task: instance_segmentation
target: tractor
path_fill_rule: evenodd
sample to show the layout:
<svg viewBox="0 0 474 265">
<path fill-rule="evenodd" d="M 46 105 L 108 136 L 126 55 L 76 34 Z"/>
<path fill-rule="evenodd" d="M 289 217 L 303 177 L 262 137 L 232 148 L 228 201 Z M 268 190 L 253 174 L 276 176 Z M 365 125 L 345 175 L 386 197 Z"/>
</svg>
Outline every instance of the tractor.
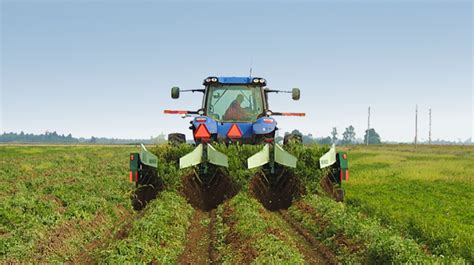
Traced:
<svg viewBox="0 0 474 265">
<path fill-rule="evenodd" d="M 300 91 L 297 87 L 289 91 L 271 89 L 266 86 L 267 82 L 264 78 L 254 77 L 221 77 L 211 76 L 204 79 L 202 89 L 190 89 L 182 90 L 178 87 L 172 87 L 171 92 L 172 99 L 178 99 L 183 92 L 203 93 L 202 107 L 196 111 L 186 110 L 164 110 L 164 114 L 178 114 L 184 118 L 188 117 L 192 119 L 190 128 L 192 132 L 195 146 L 194 150 L 179 159 L 179 168 L 193 167 L 198 184 L 207 188 L 210 192 L 216 180 L 217 172 L 224 167 L 228 167 L 228 157 L 214 148 L 213 143 L 263 145 L 262 149 L 247 159 L 247 169 L 261 167 L 260 175 L 267 186 L 276 190 L 286 182 L 286 168 L 296 168 L 297 158 L 283 149 L 281 145 L 275 141 L 277 126 L 276 116 L 291 116 L 304 117 L 306 113 L 288 112 L 275 112 L 271 110 L 268 101 L 268 93 L 291 93 L 293 100 L 300 100 Z M 130 180 L 136 182 L 137 186 L 150 185 L 156 187 L 162 185 L 156 178 L 157 158 L 142 145 L 139 153 L 131 153 L 130 158 Z M 341 185 L 342 177 L 348 176 L 347 155 L 341 152 L 335 152 L 335 146 L 320 159 L 321 167 L 331 166 L 339 175 L 333 174 L 326 178 L 326 183 L 337 200 L 342 200 L 344 195 Z M 177 145 L 186 143 L 186 136 L 181 133 L 173 133 L 168 135 L 169 144 Z M 297 135 L 290 134 L 285 136 L 284 143 L 293 141 L 301 143 L 302 139 Z"/>
</svg>

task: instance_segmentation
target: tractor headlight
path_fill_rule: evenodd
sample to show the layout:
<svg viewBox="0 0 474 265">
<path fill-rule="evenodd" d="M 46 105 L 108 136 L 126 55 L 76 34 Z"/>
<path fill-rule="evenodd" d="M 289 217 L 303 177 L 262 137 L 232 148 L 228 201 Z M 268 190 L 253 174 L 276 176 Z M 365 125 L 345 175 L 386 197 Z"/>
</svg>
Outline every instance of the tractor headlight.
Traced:
<svg viewBox="0 0 474 265">
<path fill-rule="evenodd" d="M 214 77 L 210 80 L 213 82 L 217 82 L 217 78 Z"/>
<path fill-rule="evenodd" d="M 263 79 L 259 79 L 259 82 L 263 84 L 264 82 L 265 84 L 265 79 L 261 78 Z"/>
<path fill-rule="evenodd" d="M 259 79 L 257 78 L 255 79 L 253 79 L 254 84 L 255 83 L 259 83 Z"/>
<path fill-rule="evenodd" d="M 209 78 L 208 78 L 204 81 L 207 83 L 208 83 L 212 80 Z"/>
</svg>

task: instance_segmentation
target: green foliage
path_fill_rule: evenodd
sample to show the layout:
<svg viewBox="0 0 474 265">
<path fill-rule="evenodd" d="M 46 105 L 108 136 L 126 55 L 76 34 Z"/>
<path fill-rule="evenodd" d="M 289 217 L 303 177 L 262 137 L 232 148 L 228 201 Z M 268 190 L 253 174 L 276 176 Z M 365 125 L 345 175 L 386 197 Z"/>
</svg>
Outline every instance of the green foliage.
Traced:
<svg viewBox="0 0 474 265">
<path fill-rule="evenodd" d="M 472 202 L 474 198 L 474 183 L 470 176 L 474 176 L 474 149 L 469 147 L 425 146 L 419 146 L 415 150 L 414 146 L 404 145 L 396 146 L 386 146 L 352 147 L 349 153 L 351 168 L 351 180 L 345 183 L 348 204 L 356 207 L 365 213 L 381 220 L 383 224 L 391 226 L 402 232 L 402 234 L 415 240 L 420 244 L 426 245 L 431 252 L 435 255 L 451 257 L 462 257 L 471 264 L 474 260 L 474 206 Z"/>
<path fill-rule="evenodd" d="M 291 172 L 302 180 L 303 184 L 305 184 L 307 191 L 314 193 L 320 190 L 319 182 L 322 177 L 326 174 L 328 169 L 320 170 L 319 158 L 330 149 L 326 146 L 322 147 L 318 145 L 311 145 L 291 144 L 285 147 L 286 151 L 298 158 L 297 167 L 294 169 L 289 169 Z"/>
<path fill-rule="evenodd" d="M 137 151 L 136 147 L 82 146 L 0 146 L 0 263 L 35 261 L 53 263 L 71 261 L 94 240 L 111 237 L 109 245 L 92 253 L 94 258 L 108 263 L 139 262 L 175 263 L 183 249 L 185 236 L 193 210 L 177 192 L 181 184 L 181 177 L 192 169 L 178 170 L 179 158 L 193 150 L 193 146 L 184 144 L 177 147 L 162 145 L 148 148 L 159 157 L 158 171 L 168 188 L 140 214 L 131 212 L 129 197 L 134 185 L 128 181 L 128 153 Z M 351 169 L 351 179 L 345 183 L 347 204 L 336 203 L 324 197 L 308 196 L 303 201 L 316 209 L 316 214 L 293 207 L 288 211 L 325 244 L 334 250 L 342 263 L 433 263 L 472 263 L 474 242 L 473 203 L 474 149 L 463 147 L 444 147 L 420 146 L 416 149 L 409 146 L 354 146 L 348 151 Z M 295 240 L 278 215 L 267 211 L 245 191 L 250 180 L 258 169 L 247 170 L 247 158 L 259 151 L 263 146 L 215 144 L 215 148 L 229 156 L 228 175 L 244 190 L 226 204 L 235 211 L 231 217 L 238 234 L 258 252 L 256 263 L 301 263 L 302 255 L 295 246 Z M 310 193 L 318 192 L 320 179 L 326 172 L 319 168 L 319 157 L 328 150 L 327 146 L 291 144 L 283 147 L 298 158 L 297 167 L 289 172 L 300 177 Z M 237 250 L 225 242 L 230 231 L 222 217 L 223 205 L 218 208 L 215 226 L 217 237 L 217 248 L 223 262 L 238 263 L 239 259 L 234 257 Z M 114 227 L 125 216 L 131 221 L 130 231 L 122 238 L 111 238 L 119 227 Z M 350 248 L 351 244 L 357 246 L 355 250 Z"/>
<path fill-rule="evenodd" d="M 356 135 L 354 127 L 351 124 L 350 126 L 346 128 L 344 133 L 343 134 L 343 138 L 342 143 L 345 144 L 350 144 L 355 142 L 355 135 Z"/>
<path fill-rule="evenodd" d="M 379 135 L 375 130 L 376 129 L 370 128 L 369 130 L 365 130 L 364 141 L 364 143 L 367 143 L 367 137 L 369 137 L 369 144 L 379 144 L 381 143 L 381 139 Z"/>
<path fill-rule="evenodd" d="M 39 146 L 35 147 L 27 146 L 2 146 L 0 150 L 0 216 L 0 264 L 4 260 L 33 260 L 42 255 L 40 246 L 47 243 L 50 237 L 57 232 L 60 237 L 67 231 L 67 239 L 62 244 L 63 250 L 53 250 L 45 257 L 45 261 L 51 262 L 69 260 L 80 251 L 80 247 L 94 239 L 103 230 L 112 227 L 114 222 L 123 214 L 130 211 L 129 192 L 132 186 L 125 175 L 128 161 L 124 158 L 128 157 L 129 147 L 90 147 Z M 95 227 L 88 224 L 96 224 Z"/>
<path fill-rule="evenodd" d="M 341 255 L 342 261 L 352 261 L 356 260 L 371 264 L 392 263 L 398 264 L 407 262 L 418 263 L 434 262 L 436 259 L 426 255 L 420 247 L 414 240 L 403 238 L 396 232 L 388 228 L 384 228 L 375 220 L 361 217 L 354 211 L 343 204 L 335 202 L 329 198 L 319 197 L 315 195 L 305 197 L 303 201 L 314 208 L 317 212 L 317 216 L 313 216 L 310 212 L 301 210 L 294 206 L 289 209 L 290 214 L 300 221 L 320 239 L 325 242 Z M 354 244 L 364 246 L 361 250 L 351 255 L 346 250 L 338 249 L 341 246 L 336 245 L 336 235 L 343 235 Z M 312 222 L 316 217 L 320 222 Z"/>
<path fill-rule="evenodd" d="M 338 135 L 337 128 L 335 127 L 333 127 L 331 132 L 332 138 L 332 143 L 336 143 L 338 139 L 337 136 Z"/>
<path fill-rule="evenodd" d="M 40 143 L 38 142 L 47 143 L 79 143 L 79 139 L 73 138 L 71 134 L 66 135 L 59 135 L 56 131 L 52 132 L 46 132 L 43 134 L 38 135 L 30 134 L 26 134 L 22 131 L 23 132 L 17 133 L 12 132 L 0 134 L 0 142 L 9 143 L 21 142 L 22 143 Z"/>
<path fill-rule="evenodd" d="M 135 221 L 126 238 L 122 240 L 113 241 L 111 246 L 99 253 L 97 258 L 106 263 L 112 264 L 135 263 L 148 263 L 153 262 L 162 264 L 175 263 L 184 248 L 187 228 L 191 224 L 190 219 L 194 210 L 192 208 L 183 197 L 174 192 L 165 191 L 160 193 L 159 197 L 148 205 L 144 216 Z"/>
<path fill-rule="evenodd" d="M 251 246 L 258 252 L 257 256 L 254 262 L 257 264 L 276 264 L 280 263 L 293 264 L 301 264 L 305 263 L 302 254 L 297 250 L 295 239 L 281 229 L 281 220 L 267 212 L 259 202 L 252 198 L 245 192 L 241 192 L 228 202 L 228 206 L 236 213 L 231 217 L 235 224 L 236 231 L 244 242 L 251 242 Z M 234 257 L 227 262 L 235 262 Z M 218 207 L 222 209 L 224 205 Z M 226 264 L 226 260 L 222 261 Z"/>
<path fill-rule="evenodd" d="M 71 134 L 65 135 L 64 134 L 60 135 L 54 131 L 52 132 L 46 132 L 43 134 L 31 134 L 22 132 L 18 133 L 13 132 L 0 134 L 0 143 L 27 143 L 70 144 L 136 144 L 140 143 L 147 144 L 158 144 L 166 142 L 164 133 L 162 133 L 156 137 L 152 137 L 149 139 L 120 139 L 114 138 L 96 137 L 92 136 L 91 138 L 74 138 Z"/>
<path fill-rule="evenodd" d="M 183 156 L 192 151 L 194 147 L 190 145 L 186 144 L 182 144 L 178 146 L 174 146 L 167 144 L 162 144 L 149 148 L 149 151 L 155 154 L 158 158 L 158 175 L 163 178 L 164 182 L 168 189 L 178 189 L 181 185 L 181 181 L 180 177 L 191 170 L 191 169 L 184 170 L 184 172 L 179 170 L 179 159 Z"/>
<path fill-rule="evenodd" d="M 242 145 L 238 144 L 230 145 L 226 146 L 225 144 L 218 144 L 214 146 L 217 150 L 221 152 L 228 156 L 229 161 L 228 174 L 233 181 L 242 188 L 246 189 L 249 182 L 252 177 L 256 173 L 257 169 L 253 169 L 251 170 L 247 169 L 247 158 L 258 152 L 264 145 Z"/>
<path fill-rule="evenodd" d="M 289 169 L 294 175 L 300 176 L 303 182 L 307 183 L 310 191 L 315 192 L 319 184 L 319 180 L 326 171 L 322 171 L 319 167 L 319 159 L 321 155 L 328 151 L 329 147 L 321 147 L 317 145 L 303 145 L 294 143 L 284 146 L 285 149 L 298 158 L 297 168 L 293 169 Z M 252 177 L 254 176 L 258 169 L 247 170 L 247 159 L 262 149 L 264 145 L 247 145 L 235 144 L 229 145 L 216 143 L 212 145 L 219 151 L 228 156 L 229 162 L 229 167 L 225 169 L 232 180 L 238 185 L 245 190 Z M 164 178 L 166 185 L 171 188 L 179 187 L 180 183 L 179 176 L 185 173 L 179 170 L 179 158 L 192 151 L 194 147 L 187 144 L 183 144 L 177 147 L 166 144 L 164 145 L 159 145 L 149 150 L 158 156 L 159 162 L 158 171 L 160 176 Z"/>
</svg>

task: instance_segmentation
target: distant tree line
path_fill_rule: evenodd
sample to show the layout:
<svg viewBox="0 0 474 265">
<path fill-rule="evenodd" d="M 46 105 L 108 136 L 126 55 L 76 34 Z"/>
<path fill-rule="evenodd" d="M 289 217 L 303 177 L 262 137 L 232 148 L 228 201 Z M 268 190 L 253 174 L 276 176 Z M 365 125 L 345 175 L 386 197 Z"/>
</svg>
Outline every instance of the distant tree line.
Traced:
<svg viewBox="0 0 474 265">
<path fill-rule="evenodd" d="M 56 131 L 50 132 L 46 132 L 42 134 L 30 134 L 22 132 L 18 133 L 11 132 L 7 133 L 5 132 L 0 135 L 0 143 L 47 143 L 70 144 L 135 144 L 139 143 L 148 144 L 153 144 L 166 142 L 165 135 L 161 134 L 156 137 L 152 137 L 149 139 L 120 139 L 114 138 L 96 137 L 92 136 L 91 138 L 75 138 L 70 134 L 66 135 L 62 134 L 58 134 Z"/>
<path fill-rule="evenodd" d="M 23 131 L 19 133 L 12 133 L 14 132 L 6 133 L 6 132 L 0 135 L 0 142 L 9 143 L 19 142 L 20 143 L 79 143 L 79 139 L 73 138 L 71 134 L 66 135 L 62 134 L 60 135 L 56 132 L 47 132 L 38 135 L 25 133 Z"/>
<path fill-rule="evenodd" d="M 155 137 L 150 137 L 150 139 L 125 139 L 98 137 L 84 138 L 76 138 L 71 135 L 58 134 L 58 133 L 54 131 L 52 132 L 46 132 L 42 134 L 31 134 L 22 132 L 18 133 L 11 132 L 7 133 L 5 132 L 0 135 L 0 143 L 47 143 L 70 144 L 137 144 L 141 143 L 146 144 L 155 144 L 164 143 L 167 141 L 165 135 L 162 133 Z M 333 128 L 331 132 L 331 136 L 321 137 L 315 137 L 310 133 L 305 135 L 298 130 L 293 130 L 291 134 L 299 134 L 302 138 L 304 144 L 316 144 L 329 145 L 335 143 L 338 145 L 359 144 L 365 144 L 367 141 L 367 134 L 369 138 L 369 144 L 380 144 L 381 140 L 380 136 L 372 127 L 369 131 L 369 133 L 365 130 L 364 138 L 356 138 L 355 128 L 351 125 L 346 128 L 342 135 L 342 139 L 338 138 L 338 133 L 336 127 Z M 453 144 L 472 145 L 474 144 L 471 138 L 464 141 L 460 140 L 456 141 L 448 141 L 439 139 L 432 141 L 432 144 L 437 145 L 449 145 Z M 279 136 L 276 139 L 277 142 L 283 142 L 283 137 Z M 427 141 L 419 142 L 423 144 L 427 144 Z M 397 143 L 395 142 L 384 142 L 387 143 Z M 188 142 L 193 143 L 190 139 Z M 289 132 L 284 133 L 289 135 Z"/>
<path fill-rule="evenodd" d="M 372 127 L 369 131 L 367 136 L 367 130 L 365 132 L 364 139 L 356 139 L 355 128 L 351 125 L 346 128 L 342 135 L 342 139 L 339 139 L 338 136 L 337 128 L 333 127 L 331 132 L 331 136 L 323 137 L 315 137 L 311 134 L 304 135 L 298 130 L 292 130 L 291 134 L 297 134 L 301 136 L 304 144 L 332 144 L 334 143 L 339 145 L 360 144 L 367 142 L 367 137 L 369 138 L 369 144 L 380 144 L 381 140 L 380 135 Z M 280 142 L 283 140 L 283 137 L 277 137 L 275 141 Z M 291 133 L 286 131 L 285 135 L 289 134 Z"/>
</svg>

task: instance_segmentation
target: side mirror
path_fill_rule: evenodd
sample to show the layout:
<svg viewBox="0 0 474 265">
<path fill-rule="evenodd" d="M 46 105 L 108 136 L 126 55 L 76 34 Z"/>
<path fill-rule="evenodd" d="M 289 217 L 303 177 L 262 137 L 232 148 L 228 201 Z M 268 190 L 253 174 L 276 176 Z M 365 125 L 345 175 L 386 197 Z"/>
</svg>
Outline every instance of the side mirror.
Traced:
<svg viewBox="0 0 474 265">
<path fill-rule="evenodd" d="M 179 98 L 180 92 L 180 91 L 179 87 L 172 87 L 171 92 L 171 96 L 174 100 L 175 99 Z"/>
<path fill-rule="evenodd" d="M 292 91 L 292 99 L 295 100 L 299 100 L 300 98 L 300 89 L 298 88 L 293 88 Z"/>
</svg>

